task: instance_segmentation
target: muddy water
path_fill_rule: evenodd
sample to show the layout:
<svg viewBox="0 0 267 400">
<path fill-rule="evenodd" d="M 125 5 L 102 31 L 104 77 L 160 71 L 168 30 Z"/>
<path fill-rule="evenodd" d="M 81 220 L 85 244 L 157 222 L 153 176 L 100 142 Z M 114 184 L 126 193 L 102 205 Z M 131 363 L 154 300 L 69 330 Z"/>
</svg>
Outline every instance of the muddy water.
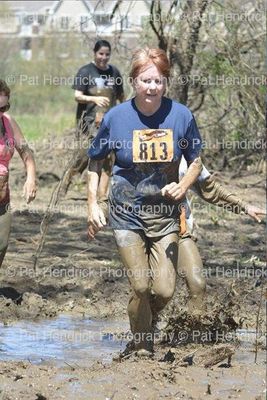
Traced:
<svg viewBox="0 0 267 400">
<path fill-rule="evenodd" d="M 127 332 L 129 324 L 106 321 L 98 321 L 87 319 L 76 318 L 71 316 L 62 315 L 53 320 L 44 320 L 36 322 L 24 320 L 9 326 L 0 325 L 0 360 L 29 360 L 33 363 L 39 363 L 48 361 L 60 366 L 66 363 L 76 363 L 82 366 L 99 359 L 105 362 L 111 361 L 113 354 L 121 350 L 125 347 L 126 341 L 122 334 L 113 334 L 108 332 Z"/>
<path fill-rule="evenodd" d="M 47 361 L 52 362 L 57 366 L 61 366 L 66 363 L 76 363 L 87 366 L 89 360 L 95 361 L 97 359 L 103 361 L 110 361 L 113 354 L 124 349 L 127 342 L 127 334 L 129 334 L 129 326 L 127 322 L 119 322 L 88 319 L 64 315 L 61 315 L 53 320 L 49 319 L 38 321 L 32 321 L 24 320 L 7 326 L 0 324 L 0 361 L 10 360 L 19 361 L 28 360 L 36 364 Z M 240 330 L 236 330 L 236 337 L 240 342 L 239 348 L 235 354 L 235 360 L 242 363 L 252 364 L 254 360 L 253 344 L 256 338 L 255 331 L 251 330 Z M 259 362 L 263 361 L 259 352 Z"/>
<path fill-rule="evenodd" d="M 210 400 L 229 398 L 249 400 L 264 399 L 264 352 L 260 350 L 258 356 L 258 363 L 254 365 L 253 343 L 255 339 L 255 331 L 240 330 L 236 333 L 241 343 L 233 357 L 231 368 L 215 367 L 208 369 L 195 365 L 187 368 L 172 369 L 172 365 L 159 362 L 166 350 L 157 346 L 157 352 L 161 353 L 152 361 L 140 360 L 136 362 L 110 363 L 113 354 L 123 349 L 126 341 L 122 333 L 128 331 L 129 327 L 127 322 L 102 321 L 62 315 L 53 320 L 29 321 L 21 321 L 8 326 L 0 325 L 0 385 L 4 392 L 10 395 L 9 399 L 36 400 L 36 392 L 51 400 L 65 399 L 88 400 L 98 400 L 115 398 L 119 400 L 138 399 L 150 400 L 167 398 L 172 399 L 202 399 L 209 386 L 211 391 Z M 16 361 L 25 361 L 22 365 Z"/>
</svg>

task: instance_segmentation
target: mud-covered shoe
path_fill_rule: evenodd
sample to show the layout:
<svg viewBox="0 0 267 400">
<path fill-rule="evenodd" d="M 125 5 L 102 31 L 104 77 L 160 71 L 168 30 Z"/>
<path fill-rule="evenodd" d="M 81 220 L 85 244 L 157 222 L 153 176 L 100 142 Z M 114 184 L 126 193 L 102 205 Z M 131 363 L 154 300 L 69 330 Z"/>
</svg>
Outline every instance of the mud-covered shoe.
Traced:
<svg viewBox="0 0 267 400">
<path fill-rule="evenodd" d="M 153 356 L 153 352 L 146 349 L 138 349 L 140 350 L 136 351 L 136 356 L 139 358 L 152 358 Z"/>
<path fill-rule="evenodd" d="M 125 349 L 121 352 L 113 356 L 113 361 L 115 361 L 119 362 L 130 357 L 131 355 L 135 354 L 135 345 L 133 340 L 129 342 L 128 342 Z"/>
</svg>

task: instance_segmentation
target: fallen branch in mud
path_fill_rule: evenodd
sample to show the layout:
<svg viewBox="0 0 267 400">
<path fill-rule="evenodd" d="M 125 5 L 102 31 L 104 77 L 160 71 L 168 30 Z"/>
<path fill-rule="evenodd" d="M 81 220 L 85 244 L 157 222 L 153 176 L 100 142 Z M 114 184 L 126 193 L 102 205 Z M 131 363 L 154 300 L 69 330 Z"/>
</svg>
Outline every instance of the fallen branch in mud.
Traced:
<svg viewBox="0 0 267 400">
<path fill-rule="evenodd" d="M 40 226 L 41 237 L 38 244 L 37 249 L 34 256 L 34 271 L 36 271 L 37 263 L 39 258 L 42 251 L 45 240 L 49 222 L 53 213 L 53 210 L 56 205 L 58 201 L 59 193 L 61 188 L 62 180 L 58 183 L 58 184 L 53 191 L 46 211 L 43 219 Z"/>
<path fill-rule="evenodd" d="M 72 156 L 68 162 L 63 173 L 61 178 L 56 186 L 53 191 L 45 213 L 40 225 L 41 236 L 38 242 L 37 248 L 35 253 L 33 257 L 34 267 L 34 271 L 36 271 L 37 264 L 43 248 L 49 224 L 55 208 L 59 201 L 64 197 L 67 192 L 68 187 L 71 181 L 72 176 L 77 172 L 79 172 L 80 164 L 83 163 L 85 151 L 89 146 L 89 139 L 95 129 L 95 125 L 93 123 L 87 135 L 84 135 L 81 123 L 77 128 L 75 135 L 77 140 L 77 148 L 73 152 Z"/>
<path fill-rule="evenodd" d="M 204 361 L 203 365 L 205 368 L 209 368 L 213 366 L 218 364 L 223 361 L 227 358 L 228 359 L 227 363 L 229 367 L 231 364 L 231 358 L 232 356 L 235 352 L 234 348 L 229 346 L 222 346 L 215 348 L 213 347 L 210 351 L 205 357 L 205 361 Z"/>
<path fill-rule="evenodd" d="M 260 312 L 262 304 L 263 293 L 263 289 L 264 287 L 263 282 L 260 283 L 262 284 L 261 291 L 259 305 L 258 307 L 256 319 L 256 331 L 255 348 L 255 354 L 254 363 L 258 362 L 257 361 L 258 349 L 258 343 L 259 345 L 258 338 L 259 328 Z"/>
<path fill-rule="evenodd" d="M 181 363 L 187 363 L 189 365 L 193 365 L 191 364 L 187 361 L 187 360 L 191 359 L 193 362 L 193 358 L 197 351 L 198 353 L 199 349 L 194 350 L 196 351 L 191 352 L 179 359 L 176 363 L 179 367 Z"/>
<path fill-rule="evenodd" d="M 209 368 L 222 362 L 227 358 L 227 363 L 223 366 L 230 367 L 231 365 L 231 358 L 235 352 L 235 347 L 227 344 L 225 345 L 218 345 L 206 346 L 198 345 L 197 349 L 190 352 L 187 351 L 185 354 L 181 354 L 181 348 L 172 348 L 166 353 L 161 362 L 166 362 L 172 364 L 172 368 L 187 367 L 193 365 Z M 177 355 L 179 358 L 176 360 Z"/>
</svg>

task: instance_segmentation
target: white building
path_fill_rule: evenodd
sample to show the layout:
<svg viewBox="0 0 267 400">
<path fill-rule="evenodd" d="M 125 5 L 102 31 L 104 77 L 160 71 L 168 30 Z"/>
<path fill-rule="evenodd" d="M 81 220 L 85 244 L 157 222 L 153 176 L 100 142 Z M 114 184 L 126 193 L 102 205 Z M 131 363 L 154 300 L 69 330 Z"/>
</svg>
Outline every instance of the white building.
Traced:
<svg viewBox="0 0 267 400">
<path fill-rule="evenodd" d="M 0 39 L 5 37 L 12 38 L 21 39 L 21 53 L 24 58 L 31 60 L 33 44 L 38 38 L 55 33 L 61 35 L 68 33 L 76 35 L 85 35 L 93 40 L 99 37 L 103 37 L 108 39 L 117 35 L 123 35 L 124 40 L 137 38 L 143 28 L 143 22 L 150 14 L 150 0 L 112 0 L 108 1 L 100 0 L 76 0 L 42 1 L 36 0 L 34 1 L 18 1 L 0 2 Z"/>
</svg>

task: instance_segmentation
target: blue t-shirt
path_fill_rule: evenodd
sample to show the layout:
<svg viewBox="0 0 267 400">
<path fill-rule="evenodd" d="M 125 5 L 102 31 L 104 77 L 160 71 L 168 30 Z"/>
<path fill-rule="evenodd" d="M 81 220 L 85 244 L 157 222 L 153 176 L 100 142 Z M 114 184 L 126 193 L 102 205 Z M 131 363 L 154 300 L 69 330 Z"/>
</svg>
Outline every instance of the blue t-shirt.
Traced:
<svg viewBox="0 0 267 400">
<path fill-rule="evenodd" d="M 89 159 L 98 160 L 104 159 L 112 151 L 115 155 L 115 161 L 110 185 L 109 204 L 109 219 L 112 229 L 142 229 L 147 236 L 161 236 L 178 229 L 179 207 L 178 203 L 161 195 L 161 190 L 166 184 L 179 181 L 179 166 L 180 160 L 183 154 L 188 164 L 198 157 L 201 149 L 201 138 L 194 117 L 188 108 L 179 103 L 163 97 L 160 108 L 151 116 L 146 116 L 138 110 L 133 99 L 125 102 L 113 108 L 105 115 L 97 135 L 93 141 L 88 152 Z M 150 139 L 151 130 L 153 138 L 162 135 L 170 138 L 168 143 L 162 143 L 165 139 Z M 136 135 L 141 137 L 140 142 L 140 149 L 136 149 Z M 147 161 L 147 148 L 149 153 Z"/>
</svg>

